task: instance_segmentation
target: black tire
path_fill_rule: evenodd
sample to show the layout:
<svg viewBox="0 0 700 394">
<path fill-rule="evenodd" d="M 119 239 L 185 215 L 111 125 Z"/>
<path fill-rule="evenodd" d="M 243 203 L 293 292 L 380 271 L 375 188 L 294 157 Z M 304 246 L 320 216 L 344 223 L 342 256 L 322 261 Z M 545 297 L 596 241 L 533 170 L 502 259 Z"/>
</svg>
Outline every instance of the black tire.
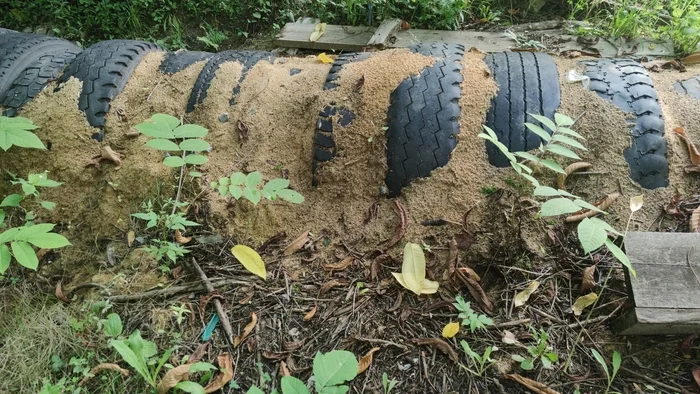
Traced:
<svg viewBox="0 0 700 394">
<path fill-rule="evenodd" d="M 385 181 L 391 197 L 398 196 L 402 188 L 408 185 L 416 178 L 426 177 L 435 169 L 446 165 L 457 143 L 456 135 L 460 133 L 459 124 L 462 75 L 462 65 L 460 61 L 464 54 L 464 46 L 455 44 L 437 43 L 433 44 L 420 44 L 410 48 L 415 52 L 434 57 L 439 59 L 433 66 L 427 67 L 418 75 L 407 78 L 392 92 L 387 116 L 389 118 L 386 147 L 388 170 Z"/>
<path fill-rule="evenodd" d="M 179 51 L 175 52 L 168 52 L 165 57 L 159 68 L 162 73 L 167 74 L 175 74 L 200 61 L 210 59 L 214 54 L 209 52 L 191 51 Z"/>
<path fill-rule="evenodd" d="M 111 101 L 116 95 L 122 91 L 134 70 L 145 55 L 151 52 L 162 50 L 157 44 L 140 41 L 130 40 L 110 40 L 97 43 L 80 53 L 70 64 L 66 71 L 59 79 L 59 83 L 66 83 L 70 77 L 74 77 L 82 82 L 82 89 L 79 99 L 79 109 L 85 112 L 88 121 L 91 126 L 102 128 L 105 124 L 105 118 L 109 110 Z M 103 136 L 102 131 L 93 135 L 94 139 L 101 141 Z"/>
<path fill-rule="evenodd" d="M 314 146 L 312 164 L 312 182 L 313 186 L 318 186 L 319 182 L 315 175 L 322 163 L 330 161 L 336 156 L 336 148 L 333 136 L 333 130 L 334 126 L 332 120 L 333 115 L 340 113 L 340 118 L 338 123 L 342 126 L 348 126 L 355 117 L 355 114 L 343 107 L 336 107 L 336 103 L 329 103 L 319 114 L 314 135 Z M 339 79 L 342 68 L 346 65 L 350 63 L 364 60 L 370 57 L 371 53 L 365 52 L 360 53 L 344 53 L 339 55 L 334 61 L 324 84 L 324 90 L 333 90 L 339 87 L 341 83 Z"/>
<path fill-rule="evenodd" d="M 632 139 L 631 146 L 623 152 L 624 156 L 630 167 L 630 177 L 641 186 L 648 189 L 653 189 L 668 186 L 668 163 L 666 157 L 667 146 L 664 136 L 664 122 L 662 112 L 653 83 L 646 70 L 642 65 L 632 60 L 622 59 L 600 59 L 602 60 L 584 62 L 586 69 L 585 74 L 591 79 L 590 89 L 625 112 L 632 113 L 637 117 L 632 130 Z"/>
<path fill-rule="evenodd" d="M 275 58 L 274 54 L 270 52 L 258 51 L 245 51 L 231 50 L 218 53 L 210 58 L 200 73 L 195 83 L 188 102 L 187 109 L 187 113 L 194 111 L 195 107 L 203 102 L 207 96 L 207 92 L 216 73 L 221 64 L 228 62 L 239 62 L 244 66 L 240 77 L 232 93 L 232 96 L 229 102 L 232 106 L 235 102 L 235 98 L 240 90 L 240 85 L 251 68 L 261 61 L 273 62 Z"/>
<path fill-rule="evenodd" d="M 82 51 L 78 48 L 73 50 L 66 50 L 55 53 L 54 52 L 48 53 L 42 56 L 23 71 L 14 81 L 6 93 L 5 98 L 2 104 L 5 108 L 4 115 L 9 116 L 16 116 L 18 110 L 25 104 L 36 97 L 46 86 L 50 82 L 57 79 L 70 62 Z"/>
<path fill-rule="evenodd" d="M 80 48 L 66 40 L 52 37 L 39 36 L 30 34 L 17 33 L 15 34 L 3 34 L 0 40 L 0 103 L 4 102 L 8 91 L 14 82 L 25 69 L 29 67 L 47 53 L 75 52 L 80 50 Z"/>
<path fill-rule="evenodd" d="M 542 115 L 552 119 L 560 104 L 560 89 L 557 68 L 553 58 L 545 53 L 519 52 L 506 52 L 486 55 L 485 60 L 498 87 L 497 93 L 493 100 L 486 118 L 486 126 L 494 130 L 499 139 L 511 152 L 526 151 L 538 148 L 543 142 L 541 138 L 525 127 L 524 123 L 529 122 L 540 126 L 551 134 L 551 130 L 542 125 L 528 114 Z M 486 148 L 490 164 L 499 167 L 510 167 L 510 162 L 502 152 L 492 143 L 486 142 Z"/>
<path fill-rule="evenodd" d="M 680 93 L 688 95 L 696 99 L 700 99 L 700 75 L 698 75 L 689 79 L 677 82 L 673 85 L 675 90 Z"/>
</svg>

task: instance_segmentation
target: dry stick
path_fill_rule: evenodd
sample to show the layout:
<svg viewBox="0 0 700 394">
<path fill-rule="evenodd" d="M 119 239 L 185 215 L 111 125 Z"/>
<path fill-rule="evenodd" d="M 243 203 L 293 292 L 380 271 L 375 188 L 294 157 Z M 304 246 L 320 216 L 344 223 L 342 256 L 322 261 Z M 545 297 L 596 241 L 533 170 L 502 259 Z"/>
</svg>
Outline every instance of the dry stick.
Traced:
<svg viewBox="0 0 700 394">
<path fill-rule="evenodd" d="M 214 297 L 213 301 L 221 322 L 230 344 L 233 344 L 233 332 L 228 317 L 223 308 L 219 299 Z M 214 286 L 211 283 L 206 275 L 196 261 L 194 257 L 192 257 L 192 263 L 195 269 L 204 283 L 207 289 L 212 294 L 215 290 Z"/>
<path fill-rule="evenodd" d="M 172 286 L 164 289 L 152 290 L 141 293 L 110 296 L 106 299 L 112 302 L 123 302 L 136 301 L 148 298 L 152 298 L 160 296 L 172 296 L 184 293 L 192 292 L 196 292 L 208 290 L 204 284 L 198 285 L 188 285 Z M 223 279 L 225 280 L 214 281 L 210 283 L 215 287 L 222 287 L 228 285 L 236 284 L 250 286 L 250 283 L 233 279 Z"/>
<path fill-rule="evenodd" d="M 620 370 L 630 374 L 647 381 L 653 384 L 679 393 L 684 392 L 684 388 L 672 386 L 658 381 L 654 379 L 634 371 L 624 367 L 620 367 Z"/>
</svg>

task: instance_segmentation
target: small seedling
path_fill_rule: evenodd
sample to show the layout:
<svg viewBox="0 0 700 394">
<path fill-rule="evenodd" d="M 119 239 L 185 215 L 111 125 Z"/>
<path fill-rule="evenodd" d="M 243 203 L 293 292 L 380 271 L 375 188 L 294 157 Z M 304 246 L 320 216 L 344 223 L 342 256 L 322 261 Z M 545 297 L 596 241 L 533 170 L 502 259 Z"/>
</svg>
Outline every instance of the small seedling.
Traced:
<svg viewBox="0 0 700 394">
<path fill-rule="evenodd" d="M 176 317 L 177 323 L 179 325 L 181 325 L 186 315 L 191 313 L 191 311 L 184 305 L 186 304 L 181 304 L 180 306 L 172 305 L 170 308 L 173 312 Z"/>
<path fill-rule="evenodd" d="M 154 209 L 153 203 L 150 200 L 142 205 L 143 212 L 135 213 L 130 216 L 146 221 L 146 230 L 154 228 L 160 231 L 160 239 L 156 239 L 152 240 L 153 244 L 145 247 L 159 262 L 165 257 L 174 263 L 181 257 L 190 252 L 178 243 L 168 240 L 168 235 L 175 230 L 183 231 L 188 227 L 200 226 L 195 222 L 186 219 L 185 214 L 179 211 L 177 208 L 187 207 L 188 203 L 170 200 L 166 201 L 157 213 Z M 170 207 L 176 208 L 175 210 L 167 211 Z M 167 271 L 167 266 L 161 268 Z"/>
<path fill-rule="evenodd" d="M 390 394 L 393 389 L 396 385 L 397 381 L 393 379 L 389 380 L 388 375 L 385 371 L 382 376 L 382 385 L 384 394 Z"/>
<path fill-rule="evenodd" d="M 545 369 L 552 369 L 552 363 L 558 361 L 558 355 L 552 351 L 551 347 L 547 343 L 548 335 L 546 331 L 540 329 L 539 332 L 532 328 L 531 328 L 536 340 L 536 346 L 528 346 L 527 349 L 530 357 L 525 357 L 515 354 L 511 356 L 512 359 L 520 363 L 520 367 L 524 370 L 533 370 L 538 359 L 541 361 L 542 365 Z"/>
<path fill-rule="evenodd" d="M 498 350 L 497 347 L 487 346 L 482 355 L 472 350 L 468 343 L 463 339 L 460 343 L 465 353 L 471 361 L 472 369 L 465 367 L 464 368 L 468 371 L 478 376 L 482 376 L 487 368 L 495 363 L 495 360 L 491 359 L 490 356 L 492 352 Z"/>
<path fill-rule="evenodd" d="M 40 128 L 30 120 L 23 117 L 12 117 L 0 116 L 0 148 L 7 152 L 12 146 L 45 150 L 46 148 L 39 138 L 35 134 L 30 131 Z"/>
<path fill-rule="evenodd" d="M 473 333 L 479 330 L 485 330 L 487 326 L 493 325 L 493 321 L 485 315 L 474 312 L 470 306 L 470 302 L 465 302 L 461 295 L 458 295 L 455 300 L 456 302 L 452 304 L 459 312 L 458 318 L 462 319 L 462 325 L 469 326 L 470 331 Z"/>
<path fill-rule="evenodd" d="M 596 360 L 601 366 L 606 376 L 608 382 L 606 387 L 605 394 L 610 393 L 610 388 L 621 366 L 622 359 L 620 354 L 616 351 L 613 352 L 612 361 L 612 374 L 610 374 L 607 363 L 604 357 L 595 349 L 591 349 L 592 354 Z"/>
<path fill-rule="evenodd" d="M 240 172 L 232 173 L 230 177 L 222 177 L 217 181 L 211 182 L 210 186 L 220 194 L 224 198 L 229 196 L 237 200 L 244 198 L 256 205 L 260 202 L 262 197 L 272 201 L 278 198 L 296 204 L 300 204 L 304 202 L 304 197 L 299 193 L 288 188 L 290 184 L 289 180 L 281 178 L 276 178 L 269 181 L 260 188 L 263 179 L 260 172 L 255 171 L 246 175 Z"/>
</svg>

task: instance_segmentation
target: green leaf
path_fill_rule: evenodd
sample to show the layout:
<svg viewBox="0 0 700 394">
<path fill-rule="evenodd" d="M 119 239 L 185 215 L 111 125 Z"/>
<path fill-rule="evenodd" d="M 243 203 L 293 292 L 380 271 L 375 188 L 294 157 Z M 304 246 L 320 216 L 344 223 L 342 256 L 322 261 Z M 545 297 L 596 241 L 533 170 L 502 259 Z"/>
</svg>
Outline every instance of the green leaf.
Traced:
<svg viewBox="0 0 700 394">
<path fill-rule="evenodd" d="M 182 125 L 178 127 L 174 130 L 174 136 L 177 138 L 197 138 L 206 136 L 208 134 L 208 130 L 200 125 L 192 124 L 185 124 L 187 125 Z"/>
<path fill-rule="evenodd" d="M 255 386 L 253 386 L 245 393 L 248 394 L 265 394 L 264 392 Z"/>
<path fill-rule="evenodd" d="M 189 381 L 182 381 L 177 383 L 174 388 L 181 390 L 187 393 L 198 394 L 205 394 L 206 392 L 203 386 L 195 382 Z"/>
<path fill-rule="evenodd" d="M 577 228 L 577 234 L 585 253 L 589 253 L 601 247 L 608 238 L 607 233 L 604 227 L 600 226 L 598 222 L 593 221 L 588 218 L 584 218 L 579 224 Z"/>
<path fill-rule="evenodd" d="M 603 226 L 604 229 L 609 232 L 620 236 L 624 235 L 618 231 L 606 222 L 604 220 L 597 218 L 593 217 L 595 218 L 590 218 L 589 220 L 597 222 L 598 225 Z"/>
<path fill-rule="evenodd" d="M 21 186 L 22 190 L 25 195 L 26 196 L 35 194 L 37 190 L 35 186 L 31 184 L 22 182 Z"/>
<path fill-rule="evenodd" d="M 172 131 L 167 124 L 150 122 L 145 122 L 137 125 L 135 127 L 139 132 L 145 135 L 153 138 L 157 138 L 174 139 L 174 135 Z"/>
<path fill-rule="evenodd" d="M 560 113 L 555 113 L 554 118 L 557 125 L 558 126 L 570 126 L 574 124 L 574 120 L 568 116 Z"/>
<path fill-rule="evenodd" d="M 528 371 L 534 369 L 534 360 L 532 359 L 525 359 L 520 363 L 520 367 L 524 370 Z"/>
<path fill-rule="evenodd" d="M 39 248 L 51 249 L 62 248 L 60 247 L 70 246 L 71 244 L 65 237 L 59 234 L 53 233 L 47 233 L 45 234 L 39 234 L 32 236 L 26 238 L 25 241 L 30 243 Z"/>
<path fill-rule="evenodd" d="M 104 332 L 106 336 L 115 338 L 119 336 L 123 332 L 123 327 L 121 319 L 119 315 L 115 313 L 110 313 L 107 317 L 106 321 L 104 325 Z"/>
<path fill-rule="evenodd" d="M 569 149 L 561 145 L 556 144 L 552 143 L 546 145 L 545 150 L 566 157 L 579 160 L 581 159 L 576 153 Z"/>
<path fill-rule="evenodd" d="M 243 192 L 243 196 L 255 205 L 259 203 L 261 199 L 261 195 L 259 191 L 250 187 L 246 187 Z"/>
<path fill-rule="evenodd" d="M 243 191 L 240 186 L 234 185 L 230 185 L 229 187 L 229 191 L 232 197 L 237 200 L 241 198 L 243 194 Z"/>
<path fill-rule="evenodd" d="M 586 151 L 588 150 L 586 147 L 579 142 L 572 138 L 562 134 L 559 134 L 554 137 L 552 141 L 555 142 L 559 142 L 573 147 L 579 149 Z"/>
<path fill-rule="evenodd" d="M 519 163 L 515 161 L 511 161 L 511 165 L 518 173 L 522 173 L 522 171 L 524 171 L 529 174 L 530 174 L 534 171 L 531 168 L 521 163 Z"/>
<path fill-rule="evenodd" d="M 326 388 L 332 386 L 336 386 L 352 379 L 357 375 L 358 369 L 358 363 L 353 353 L 341 350 L 336 350 L 323 354 L 318 352 L 314 358 L 313 365 L 313 372 L 315 379 L 315 385 L 316 391 L 321 392 Z"/>
<path fill-rule="evenodd" d="M 234 257 L 250 272 L 266 280 L 266 271 L 265 264 L 260 255 L 253 249 L 245 245 L 235 245 L 231 250 Z"/>
<path fill-rule="evenodd" d="M 519 174 L 524 178 L 527 179 L 534 187 L 540 186 L 539 181 L 535 178 L 527 174 L 523 173 Z"/>
<path fill-rule="evenodd" d="M 245 183 L 246 179 L 246 175 L 241 172 L 236 172 L 231 174 L 230 178 L 231 182 L 231 184 L 236 185 L 242 185 Z"/>
<path fill-rule="evenodd" d="M 231 183 L 230 182 L 229 178 L 223 177 L 219 179 L 219 184 L 223 186 L 227 186 Z"/>
<path fill-rule="evenodd" d="M 530 123 L 524 123 L 524 124 L 530 131 L 534 133 L 538 136 L 543 140 L 547 142 L 549 142 L 552 138 L 550 134 L 542 128 L 534 124 Z"/>
<path fill-rule="evenodd" d="M 575 131 L 569 128 L 563 127 L 558 127 L 557 132 L 561 134 L 565 134 L 582 140 L 585 140 L 585 138 Z"/>
<path fill-rule="evenodd" d="M 189 154 L 185 156 L 184 161 L 186 164 L 197 165 L 201 165 L 207 162 L 208 158 L 205 156 L 197 154 Z"/>
<path fill-rule="evenodd" d="M 0 204 L 0 207 L 17 207 L 23 199 L 24 198 L 22 195 L 18 194 L 10 194 L 4 198 Z"/>
<path fill-rule="evenodd" d="M 621 358 L 621 354 L 616 351 L 613 352 L 612 361 L 612 373 L 611 380 L 614 380 L 621 366 L 622 359 Z"/>
<path fill-rule="evenodd" d="M 11 254 L 7 245 L 1 244 L 0 245 L 0 275 L 4 274 L 7 269 L 8 269 L 11 261 Z"/>
<path fill-rule="evenodd" d="M 0 244 L 2 244 L 14 239 L 15 235 L 19 232 L 21 228 L 13 228 L 0 233 Z"/>
<path fill-rule="evenodd" d="M 602 213 L 604 212 L 594 205 L 587 202 L 587 201 L 580 199 L 575 199 L 574 202 L 578 205 L 583 208 L 592 210 L 596 212 Z"/>
<path fill-rule="evenodd" d="M 173 116 L 165 114 L 154 114 L 151 118 L 152 121 L 157 124 L 166 125 L 169 130 L 173 130 L 177 128 L 180 124 L 180 120 Z"/>
<path fill-rule="evenodd" d="M 632 264 L 626 254 L 609 239 L 606 239 L 605 244 L 606 246 L 611 252 L 621 263 L 621 264 L 627 268 L 632 276 L 636 278 L 636 271 L 632 268 Z"/>
<path fill-rule="evenodd" d="M 13 241 L 11 244 L 12 253 L 19 264 L 29 269 L 36 270 L 38 266 L 38 259 L 32 247 L 28 243 L 21 241 Z"/>
<path fill-rule="evenodd" d="M 139 350 L 139 355 L 128 345 L 126 340 L 110 340 L 109 345 L 115 348 L 125 362 L 131 366 L 135 370 L 148 382 L 150 383 L 152 379 L 144 358 L 140 356 L 141 352 Z M 136 329 L 135 333 L 139 331 Z"/>
<path fill-rule="evenodd" d="M 520 363 L 526 360 L 523 356 L 517 354 L 513 354 L 512 356 L 511 354 L 511 359 L 513 359 L 515 361 Z"/>
<path fill-rule="evenodd" d="M 498 138 L 494 131 L 490 128 L 484 125 L 483 128 L 487 133 L 490 138 L 495 141 L 498 141 Z"/>
<path fill-rule="evenodd" d="M 600 364 L 605 374 L 609 381 L 610 377 L 608 369 L 607 363 L 601 354 L 595 349 L 591 349 L 591 352 L 594 357 L 599 364 Z"/>
<path fill-rule="evenodd" d="M 165 151 L 170 151 L 175 152 L 181 150 L 176 143 L 168 139 L 150 139 L 145 145 L 152 148 Z"/>
<path fill-rule="evenodd" d="M 295 204 L 300 204 L 304 202 L 305 198 L 299 193 L 293 190 L 289 189 L 281 189 L 276 192 L 277 196 L 282 199 Z"/>
<path fill-rule="evenodd" d="M 211 146 L 205 141 L 201 139 L 186 139 L 179 144 L 180 149 L 185 151 L 198 152 L 207 151 Z"/>
<path fill-rule="evenodd" d="M 225 185 L 221 184 L 223 185 L 219 185 L 218 190 L 219 194 L 223 197 L 227 197 L 226 196 L 229 191 L 229 188 Z"/>
<path fill-rule="evenodd" d="M 187 174 L 190 176 L 194 178 L 198 178 L 202 177 L 202 173 L 200 172 L 195 171 L 191 171 Z M 187 160 L 187 157 L 186 158 Z"/>
<path fill-rule="evenodd" d="M 309 390 L 303 382 L 297 378 L 290 376 L 284 376 L 281 380 L 281 389 L 284 394 L 310 394 Z"/>
<path fill-rule="evenodd" d="M 534 189 L 533 196 L 561 196 L 576 197 L 571 194 L 565 191 L 552 188 L 548 186 L 539 186 Z"/>
<path fill-rule="evenodd" d="M 550 119 L 544 116 L 540 115 L 532 114 L 528 114 L 535 119 L 540 122 L 552 131 L 552 132 L 556 130 L 557 128 L 556 124 Z"/>
<path fill-rule="evenodd" d="M 566 173 L 564 169 L 556 162 L 552 160 L 546 159 L 539 161 L 540 164 L 553 171 L 559 173 L 564 174 Z"/>
<path fill-rule="evenodd" d="M 249 173 L 246 177 L 245 184 L 247 187 L 254 188 L 258 186 L 262 180 L 262 176 L 260 172 L 256 171 Z"/>
<path fill-rule="evenodd" d="M 163 160 L 163 164 L 166 166 L 176 168 L 181 167 L 186 164 L 185 160 L 184 160 L 179 156 L 168 156 Z"/>
<path fill-rule="evenodd" d="M 271 180 L 264 185 L 263 190 L 274 191 L 272 192 L 287 188 L 290 184 L 289 180 L 281 178 L 276 178 Z"/>
<path fill-rule="evenodd" d="M 56 207 L 56 203 L 48 201 L 41 201 L 40 204 L 42 207 L 48 210 L 52 210 Z"/>
<path fill-rule="evenodd" d="M 536 162 L 536 163 L 540 161 L 540 158 L 535 155 L 528 152 L 515 152 L 514 154 L 527 160 L 530 161 Z"/>
<path fill-rule="evenodd" d="M 204 362 L 197 362 L 190 365 L 189 373 L 195 373 L 214 370 L 217 370 L 217 367 L 216 367 L 210 363 Z"/>
<path fill-rule="evenodd" d="M 43 150 L 46 150 L 46 148 L 39 138 L 32 132 L 20 129 L 5 129 L 4 132 L 0 129 L 0 148 L 6 151 L 9 147 L 13 145 L 26 148 L 31 148 Z"/>
<path fill-rule="evenodd" d="M 540 359 L 542 363 L 542 367 L 546 369 L 551 369 L 552 367 L 552 362 L 546 357 L 541 357 Z"/>
<path fill-rule="evenodd" d="M 54 228 L 55 224 L 46 223 L 44 224 L 38 224 L 31 226 L 24 226 L 20 228 L 20 230 L 14 237 L 15 240 L 25 241 L 28 238 L 36 235 L 45 234 L 49 232 Z"/>
<path fill-rule="evenodd" d="M 3 228 L 4 226 L 4 222 L 6 215 L 3 209 L 0 209 L 0 228 Z"/>
<path fill-rule="evenodd" d="M 261 189 L 261 193 L 263 197 L 269 200 L 273 200 L 277 197 L 275 192 L 263 189 L 262 191 Z"/>
<path fill-rule="evenodd" d="M 581 208 L 571 200 L 567 198 L 562 197 L 548 200 L 542 204 L 540 213 L 541 217 L 554 216 L 576 212 L 580 210 Z"/>
</svg>

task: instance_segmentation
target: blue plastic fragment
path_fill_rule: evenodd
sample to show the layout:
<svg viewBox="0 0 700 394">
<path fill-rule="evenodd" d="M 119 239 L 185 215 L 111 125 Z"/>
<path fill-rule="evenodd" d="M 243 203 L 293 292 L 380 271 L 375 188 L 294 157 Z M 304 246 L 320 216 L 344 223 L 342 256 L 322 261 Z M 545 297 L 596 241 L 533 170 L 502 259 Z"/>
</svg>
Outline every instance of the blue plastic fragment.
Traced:
<svg viewBox="0 0 700 394">
<path fill-rule="evenodd" d="M 207 325 L 201 337 L 201 341 L 205 342 L 209 341 L 220 320 L 218 314 L 214 314 L 213 316 Z"/>
</svg>

